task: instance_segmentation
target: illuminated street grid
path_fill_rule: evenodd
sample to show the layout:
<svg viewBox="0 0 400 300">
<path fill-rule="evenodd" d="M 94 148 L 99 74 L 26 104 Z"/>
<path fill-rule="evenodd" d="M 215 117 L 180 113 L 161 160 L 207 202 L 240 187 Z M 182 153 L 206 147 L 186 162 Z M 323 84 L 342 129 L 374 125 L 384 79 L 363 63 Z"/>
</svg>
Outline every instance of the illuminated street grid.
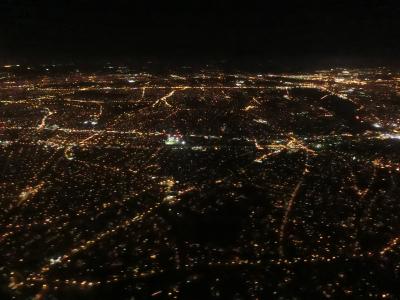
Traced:
<svg viewBox="0 0 400 300">
<path fill-rule="evenodd" d="M 160 298 L 198 299 L 307 299 L 356 297 L 398 299 L 400 272 L 400 73 L 385 69 L 336 69 L 309 73 L 275 74 L 226 73 L 215 71 L 194 71 L 183 69 L 167 74 L 135 72 L 132 68 L 108 65 L 97 70 L 81 70 L 76 66 L 49 66 L 33 67 L 10 65 L 0 67 L 0 158 L 1 186 L 0 269 L 2 291 L 18 299 L 137 299 Z"/>
</svg>

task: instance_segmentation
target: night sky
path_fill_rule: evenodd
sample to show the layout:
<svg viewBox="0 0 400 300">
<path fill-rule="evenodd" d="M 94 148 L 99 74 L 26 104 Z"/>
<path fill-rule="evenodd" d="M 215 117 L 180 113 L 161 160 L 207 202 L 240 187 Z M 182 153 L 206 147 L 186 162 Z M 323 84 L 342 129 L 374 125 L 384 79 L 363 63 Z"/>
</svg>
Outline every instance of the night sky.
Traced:
<svg viewBox="0 0 400 300">
<path fill-rule="evenodd" d="M 400 40 L 398 36 L 400 28 L 400 4 L 396 1 L 379 0 L 373 1 L 364 0 L 310 1 L 245 1 L 235 4 L 230 1 L 160 1 L 152 0 L 142 1 L 120 0 L 106 1 L 84 0 L 1 0 L 0 5 L 0 53 L 3 58 L 22 58 L 26 60 L 40 58 L 120 58 L 132 56 L 141 57 L 189 57 L 193 58 L 216 57 L 220 58 L 235 57 L 274 57 L 278 56 L 299 57 L 322 57 L 326 56 L 396 58 L 400 48 Z"/>
</svg>

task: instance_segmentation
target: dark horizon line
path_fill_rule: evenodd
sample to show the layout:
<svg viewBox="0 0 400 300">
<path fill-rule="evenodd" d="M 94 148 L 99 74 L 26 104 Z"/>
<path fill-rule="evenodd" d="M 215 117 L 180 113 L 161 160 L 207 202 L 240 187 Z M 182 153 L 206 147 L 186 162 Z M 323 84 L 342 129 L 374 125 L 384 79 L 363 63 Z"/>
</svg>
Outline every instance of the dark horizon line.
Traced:
<svg viewBox="0 0 400 300">
<path fill-rule="evenodd" d="M 194 66 L 200 67 L 210 65 L 233 68 L 244 69 L 270 68 L 285 69 L 301 69 L 355 67 L 387 67 L 400 68 L 400 62 L 397 56 L 369 55 L 360 56 L 354 55 L 314 54 L 299 55 L 253 54 L 222 55 L 216 54 L 198 55 L 194 54 L 184 55 L 171 54 L 157 55 L 152 54 L 146 55 L 137 53 L 118 55 L 95 54 L 91 55 L 73 54 L 66 55 L 62 54 L 50 55 L 43 53 L 40 55 L 18 55 L 10 56 L 0 55 L 0 65 L 14 64 L 27 65 L 50 65 L 55 64 L 60 65 L 77 64 L 75 65 L 98 66 L 105 65 L 109 63 L 117 65 L 129 65 L 162 67 Z"/>
</svg>

